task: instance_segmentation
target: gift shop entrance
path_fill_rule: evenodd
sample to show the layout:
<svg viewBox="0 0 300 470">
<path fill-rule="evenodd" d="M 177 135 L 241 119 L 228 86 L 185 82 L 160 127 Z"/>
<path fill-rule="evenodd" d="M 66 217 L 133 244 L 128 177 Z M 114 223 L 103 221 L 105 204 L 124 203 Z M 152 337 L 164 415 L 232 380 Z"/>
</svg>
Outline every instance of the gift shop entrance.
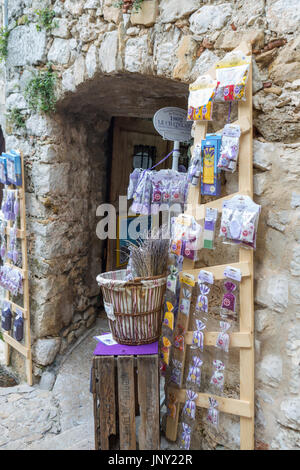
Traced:
<svg viewBox="0 0 300 470">
<path fill-rule="evenodd" d="M 174 143 L 168 140 L 164 140 L 154 128 L 152 116 L 148 118 L 128 117 L 116 117 L 112 119 L 113 136 L 112 143 L 112 156 L 111 160 L 109 182 L 110 180 L 108 196 L 110 203 L 115 206 L 117 218 L 117 236 L 116 240 L 108 240 L 106 259 L 106 271 L 122 268 L 126 263 L 126 253 L 122 248 L 126 240 L 122 240 L 120 226 L 126 224 L 128 225 L 134 216 L 129 214 L 126 218 L 119 213 L 119 196 L 127 196 L 130 174 L 136 169 L 148 169 L 157 165 L 156 170 L 164 170 L 172 168 L 172 153 L 165 161 L 164 159 L 173 149 Z M 188 166 L 190 142 L 180 143 L 180 154 L 178 164 L 179 168 L 182 172 L 186 171 Z"/>
</svg>

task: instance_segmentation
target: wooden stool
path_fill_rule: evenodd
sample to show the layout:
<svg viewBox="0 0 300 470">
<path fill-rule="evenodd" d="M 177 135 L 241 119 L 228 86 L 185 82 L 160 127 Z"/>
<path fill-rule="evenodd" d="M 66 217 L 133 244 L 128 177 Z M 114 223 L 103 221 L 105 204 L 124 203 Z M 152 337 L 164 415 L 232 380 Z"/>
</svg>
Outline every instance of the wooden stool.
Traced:
<svg viewBox="0 0 300 470">
<path fill-rule="evenodd" d="M 159 378 L 158 344 L 139 346 L 127 346 L 123 345 L 107 346 L 99 342 L 94 353 L 92 372 L 92 387 L 94 404 L 95 450 L 110 450 L 113 436 L 119 436 L 120 444 L 120 450 L 136 450 L 136 416 L 140 414 L 141 420 L 138 432 L 139 450 L 158 450 L 160 446 L 160 411 Z M 152 350 L 155 354 L 149 354 Z"/>
</svg>

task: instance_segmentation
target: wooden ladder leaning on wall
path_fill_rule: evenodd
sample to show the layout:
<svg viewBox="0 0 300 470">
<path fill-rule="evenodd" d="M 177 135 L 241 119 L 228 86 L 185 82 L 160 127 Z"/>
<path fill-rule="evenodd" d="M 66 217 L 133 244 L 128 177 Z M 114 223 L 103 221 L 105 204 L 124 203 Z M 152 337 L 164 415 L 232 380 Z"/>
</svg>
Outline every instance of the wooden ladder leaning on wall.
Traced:
<svg viewBox="0 0 300 470">
<path fill-rule="evenodd" d="M 244 248 L 239 248 L 239 263 L 230 263 L 231 266 L 241 269 L 242 275 L 242 280 L 240 284 L 240 331 L 230 335 L 230 347 L 240 349 L 240 399 L 217 397 L 219 411 L 240 416 L 240 450 L 254 450 L 254 308 L 253 285 L 253 252 Z M 230 198 L 239 193 L 253 198 L 253 142 L 252 119 L 252 66 L 251 64 L 246 91 L 246 101 L 238 101 L 238 123 L 241 128 L 239 159 L 239 192 L 216 200 L 206 204 L 202 204 L 197 212 L 197 219 L 204 219 L 206 207 L 214 207 L 221 211 L 223 201 Z M 186 399 L 186 390 L 182 388 L 186 355 L 186 346 L 192 344 L 193 331 L 189 331 L 190 317 L 179 312 L 177 321 L 186 331 L 183 351 L 176 358 L 182 360 L 183 366 L 179 388 L 172 386 L 167 387 L 167 397 L 171 391 L 177 400 L 175 419 L 167 417 L 166 436 L 169 440 L 175 441 L 177 437 L 180 403 L 184 403 Z M 201 204 L 200 187 L 200 181 L 198 186 L 190 186 L 188 198 L 188 209 L 186 213 L 196 216 L 196 206 Z M 200 144 L 207 134 L 207 122 L 196 121 L 195 144 Z M 215 280 L 224 279 L 224 270 L 227 265 L 221 265 L 202 268 L 213 273 Z M 183 265 L 183 272 L 192 274 L 197 280 L 200 268 L 195 269 L 195 262 L 185 259 Z M 196 402 L 196 406 L 208 408 L 210 394 L 199 393 Z M 214 346 L 219 332 L 207 332 L 204 336 L 204 345 Z M 240 50 L 246 55 L 251 55 L 252 51 L 251 44 L 244 42 L 234 50 Z M 215 66 L 207 72 L 215 79 Z"/>
<path fill-rule="evenodd" d="M 24 160 L 22 152 L 18 151 L 21 156 L 22 186 L 17 188 L 18 192 L 20 208 L 20 229 L 17 230 L 17 239 L 21 239 L 22 264 L 22 268 L 14 267 L 22 272 L 23 280 L 23 305 L 22 307 L 11 301 L 11 294 L 7 289 L 6 292 L 5 298 L 11 305 L 12 311 L 20 310 L 22 312 L 24 321 L 24 333 L 23 344 L 15 339 L 10 332 L 3 332 L 3 338 L 5 342 L 4 352 L 5 354 L 5 363 L 8 367 L 10 363 L 10 349 L 11 347 L 15 349 L 25 357 L 27 383 L 32 386 L 32 364 L 31 343 L 30 320 L 29 282 L 28 273 L 27 237 L 26 230 L 26 214 L 25 193 Z M 6 232 L 7 240 L 7 251 L 9 250 L 10 240 L 10 228 L 12 227 L 12 223 L 10 220 L 7 224 Z M 6 261 L 5 264 L 12 265 L 10 261 Z M 14 185 L 9 187 L 14 190 Z"/>
</svg>

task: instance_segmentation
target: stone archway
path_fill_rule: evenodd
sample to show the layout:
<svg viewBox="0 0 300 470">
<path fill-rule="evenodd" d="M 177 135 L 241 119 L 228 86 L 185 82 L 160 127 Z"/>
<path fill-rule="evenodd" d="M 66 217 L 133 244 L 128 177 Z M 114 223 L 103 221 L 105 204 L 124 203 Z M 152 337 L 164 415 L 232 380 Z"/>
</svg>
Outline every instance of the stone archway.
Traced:
<svg viewBox="0 0 300 470">
<path fill-rule="evenodd" d="M 33 335 L 35 339 L 34 358 L 38 365 L 46 366 L 53 362 L 58 354 L 63 354 L 69 346 L 92 325 L 99 310 L 99 289 L 95 281 L 96 275 L 102 271 L 104 243 L 96 237 L 96 208 L 102 203 L 107 202 L 107 192 L 109 181 L 109 161 L 112 151 L 112 137 L 111 118 L 118 116 L 144 118 L 151 118 L 158 109 L 165 106 L 186 106 L 188 88 L 186 84 L 162 78 L 125 73 L 105 75 L 99 73 L 92 79 L 81 84 L 75 92 L 69 92 L 57 104 L 57 111 L 52 118 L 33 115 L 27 121 L 28 132 L 33 134 L 36 150 L 36 159 L 28 169 L 30 225 L 32 237 L 31 272 L 31 306 Z"/>
</svg>

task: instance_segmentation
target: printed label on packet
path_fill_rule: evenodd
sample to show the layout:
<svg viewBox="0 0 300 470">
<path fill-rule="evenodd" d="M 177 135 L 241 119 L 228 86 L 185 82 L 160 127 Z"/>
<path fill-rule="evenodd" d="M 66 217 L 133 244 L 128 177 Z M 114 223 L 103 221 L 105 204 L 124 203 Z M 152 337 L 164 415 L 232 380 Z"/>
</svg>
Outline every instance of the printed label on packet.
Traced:
<svg viewBox="0 0 300 470">
<path fill-rule="evenodd" d="M 214 284 L 214 277 L 212 273 L 208 271 L 204 270 L 200 270 L 200 272 L 198 276 L 198 283 L 203 283 L 205 282 L 210 284 Z"/>
<path fill-rule="evenodd" d="M 205 219 L 209 221 L 213 221 L 216 222 L 218 214 L 218 209 L 211 208 L 207 208 L 206 211 Z"/>
<path fill-rule="evenodd" d="M 242 274 L 240 269 L 229 266 L 227 266 L 224 271 L 224 276 L 227 278 L 240 282 L 242 278 Z"/>
<path fill-rule="evenodd" d="M 193 275 L 187 273 L 181 272 L 179 276 L 180 282 L 188 285 L 192 287 L 196 286 L 195 285 L 195 279 Z"/>
<path fill-rule="evenodd" d="M 114 309 L 113 304 L 108 303 L 104 301 L 104 305 L 105 311 L 107 315 L 107 316 L 110 320 L 115 321 L 116 319 L 115 315 L 114 314 Z"/>
</svg>

